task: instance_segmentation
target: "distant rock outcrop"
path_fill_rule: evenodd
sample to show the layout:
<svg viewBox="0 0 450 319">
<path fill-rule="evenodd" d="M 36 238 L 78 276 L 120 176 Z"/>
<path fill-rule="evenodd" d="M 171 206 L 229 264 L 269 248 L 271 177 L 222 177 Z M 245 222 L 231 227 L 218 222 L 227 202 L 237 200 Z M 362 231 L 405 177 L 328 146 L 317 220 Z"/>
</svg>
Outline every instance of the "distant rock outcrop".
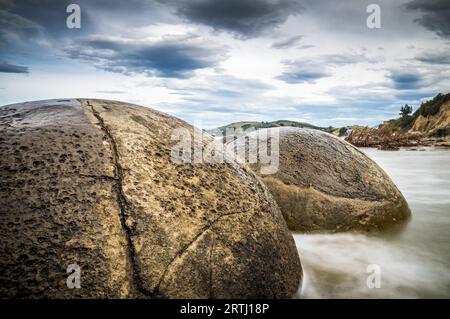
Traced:
<svg viewBox="0 0 450 319">
<path fill-rule="evenodd" d="M 346 140 L 355 146 L 368 147 L 378 147 L 382 149 L 395 149 L 402 146 L 432 145 L 441 146 L 450 146 L 450 94 L 443 95 L 439 94 L 433 99 L 422 104 L 413 115 L 402 118 L 387 121 L 375 128 L 356 126 L 349 127 L 345 130 L 340 130 L 338 135 L 343 135 L 347 132 Z"/>
<path fill-rule="evenodd" d="M 279 169 L 274 175 L 261 175 L 262 179 L 272 193 L 280 208 L 291 230 L 305 232 L 381 231 L 404 223 L 410 216 L 410 210 L 403 196 L 383 170 L 363 153 L 348 143 L 330 134 L 315 130 L 294 128 L 272 128 L 271 130 L 279 130 Z M 258 141 L 259 145 L 265 145 L 264 136 L 273 136 L 277 134 L 261 134 Z M 237 142 L 257 138 L 254 133 L 241 138 Z M 249 165 L 256 172 L 260 173 L 261 163 Z M 228 147 L 230 151 L 234 148 L 234 144 L 230 143 Z"/>
<path fill-rule="evenodd" d="M 0 108 L 0 237 L 0 296 L 23 298 L 45 297 L 50 298 L 209 298 L 290 298 L 297 290 L 302 274 L 297 249 L 278 208 L 265 187 L 254 175 L 231 161 L 221 164 L 175 164 L 171 160 L 171 135 L 173 129 L 182 127 L 192 133 L 194 128 L 184 122 L 168 115 L 146 108 L 119 102 L 100 100 L 73 100 L 69 101 L 48 101 L 8 105 Z M 66 270 L 79 268 L 81 289 L 69 289 L 66 283 L 69 275 Z"/>
<path fill-rule="evenodd" d="M 386 122 L 377 128 L 373 128 L 362 126 L 354 126 L 349 129 L 349 133 L 345 140 L 354 145 L 360 147 L 376 147 L 385 150 L 392 150 L 404 146 L 417 146 L 423 138 L 423 134 L 418 132 L 410 133 L 397 128 L 392 128 Z"/>
</svg>

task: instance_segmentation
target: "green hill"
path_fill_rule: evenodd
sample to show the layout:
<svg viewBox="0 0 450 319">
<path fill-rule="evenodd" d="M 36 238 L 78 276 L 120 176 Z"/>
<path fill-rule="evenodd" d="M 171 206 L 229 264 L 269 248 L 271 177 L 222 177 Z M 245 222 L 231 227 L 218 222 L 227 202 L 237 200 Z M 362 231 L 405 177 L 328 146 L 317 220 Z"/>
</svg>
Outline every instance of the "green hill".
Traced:
<svg viewBox="0 0 450 319">
<path fill-rule="evenodd" d="M 253 121 L 246 121 L 236 122 L 226 125 L 205 131 L 214 136 L 224 136 L 232 130 L 234 130 L 235 135 L 239 136 L 245 131 L 252 128 L 256 130 L 264 128 L 283 127 L 294 127 L 307 128 L 319 130 L 327 132 L 331 132 L 333 128 L 327 128 L 315 126 L 311 124 L 303 122 L 299 122 L 287 120 L 279 120 L 270 122 L 261 121 L 263 122 Z"/>
</svg>

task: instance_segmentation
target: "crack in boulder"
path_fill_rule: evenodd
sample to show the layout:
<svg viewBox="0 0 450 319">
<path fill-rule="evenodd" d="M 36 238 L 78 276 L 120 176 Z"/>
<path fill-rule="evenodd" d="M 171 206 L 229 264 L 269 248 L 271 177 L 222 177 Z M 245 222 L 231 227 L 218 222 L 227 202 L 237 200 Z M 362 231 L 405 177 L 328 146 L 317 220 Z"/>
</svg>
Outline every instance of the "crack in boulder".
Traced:
<svg viewBox="0 0 450 319">
<path fill-rule="evenodd" d="M 137 255 L 132 240 L 132 230 L 126 223 L 127 216 L 127 212 L 126 212 L 128 204 L 123 189 L 123 169 L 120 164 L 117 144 L 112 134 L 109 130 L 104 120 L 100 114 L 88 100 L 86 103 L 90 108 L 93 114 L 98 121 L 100 127 L 107 137 L 110 143 L 112 152 L 115 175 L 112 179 L 116 181 L 116 186 L 117 200 L 120 212 L 120 221 L 126 236 L 129 257 L 132 264 L 132 270 L 134 283 L 141 294 L 142 293 L 144 296 L 153 297 L 154 293 L 146 289 L 143 284 L 140 277 L 141 272 Z"/>
</svg>

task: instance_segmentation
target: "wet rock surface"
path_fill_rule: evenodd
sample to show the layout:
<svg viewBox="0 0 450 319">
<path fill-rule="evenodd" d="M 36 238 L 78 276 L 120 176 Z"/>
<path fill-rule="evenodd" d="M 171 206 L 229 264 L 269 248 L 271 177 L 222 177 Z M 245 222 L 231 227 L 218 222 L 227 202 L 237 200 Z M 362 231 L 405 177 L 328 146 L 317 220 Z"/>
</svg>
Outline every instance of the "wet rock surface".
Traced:
<svg viewBox="0 0 450 319">
<path fill-rule="evenodd" d="M 295 294 L 301 279 L 301 268 L 296 247 L 279 210 L 268 191 L 252 173 L 231 162 L 219 164 L 175 164 L 170 159 L 172 129 L 183 127 L 193 133 L 191 126 L 171 116 L 146 108 L 113 101 L 95 100 L 74 100 L 64 103 L 52 101 L 4 106 L 0 108 L 0 237 L 0 297 L 37 297 L 192 298 L 287 298 Z M 69 289 L 66 284 L 68 265 L 74 263 L 81 267 L 81 289 Z"/>
<path fill-rule="evenodd" d="M 330 134 L 311 129 L 293 128 L 273 128 L 268 130 L 278 130 L 279 136 L 279 170 L 273 175 L 260 175 L 276 200 L 291 230 L 303 232 L 315 232 L 328 231 L 332 232 L 353 231 L 379 231 L 403 224 L 410 216 L 410 210 L 403 196 L 383 170 L 363 153 L 348 143 Z M 256 173 L 260 174 L 261 163 L 249 165 Z M 266 143 L 267 136 L 276 136 L 276 134 L 262 134 L 259 143 Z M 249 138 L 256 138 L 256 132 L 251 134 Z M 232 144 L 227 146 L 231 151 Z"/>
</svg>

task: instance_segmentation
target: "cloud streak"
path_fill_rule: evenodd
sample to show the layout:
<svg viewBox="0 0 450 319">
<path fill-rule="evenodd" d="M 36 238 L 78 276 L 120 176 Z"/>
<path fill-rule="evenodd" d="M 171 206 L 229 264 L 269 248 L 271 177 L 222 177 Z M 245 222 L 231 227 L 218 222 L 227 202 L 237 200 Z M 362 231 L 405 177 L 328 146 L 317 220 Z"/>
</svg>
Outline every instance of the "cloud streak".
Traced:
<svg viewBox="0 0 450 319">
<path fill-rule="evenodd" d="M 29 68 L 25 66 L 16 65 L 12 64 L 2 61 L 0 61 L 0 73 L 11 73 L 28 74 L 29 72 Z"/>
<path fill-rule="evenodd" d="M 399 70 L 392 70 L 388 76 L 388 78 L 392 80 L 394 88 L 400 90 L 409 90 L 421 88 L 423 80 L 421 75 L 417 73 Z"/>
<path fill-rule="evenodd" d="M 424 63 L 443 65 L 450 64 L 450 53 L 447 51 L 442 51 L 440 52 L 424 52 L 417 56 L 416 55 L 416 60 L 417 60 Z"/>
<path fill-rule="evenodd" d="M 308 82 L 309 83 L 313 83 L 317 80 L 322 78 L 329 77 L 333 74 L 323 66 L 319 64 L 315 63 L 299 61 L 285 61 L 285 71 L 279 76 L 276 78 L 290 84 L 296 84 Z"/>
<path fill-rule="evenodd" d="M 133 39 L 99 36 L 92 36 L 83 38 L 65 49 L 65 51 L 70 58 L 77 59 L 88 62 L 102 70 L 130 75 L 135 74 L 143 74 L 147 76 L 156 76 L 166 78 L 190 78 L 195 70 L 213 67 L 218 63 L 226 59 L 227 48 L 202 41 L 197 37 L 188 35 L 186 36 L 166 36 L 162 39 L 152 40 L 137 40 Z"/>
<path fill-rule="evenodd" d="M 302 35 L 297 35 L 299 36 L 294 36 L 289 38 L 277 41 L 274 43 L 273 43 L 272 47 L 278 49 L 284 49 L 292 47 L 298 44 L 303 37 Z"/>
<path fill-rule="evenodd" d="M 372 64 L 380 61 L 377 59 L 369 58 L 362 54 L 326 54 L 313 59 L 297 60 L 287 60 L 283 61 L 285 69 L 283 73 L 276 78 L 290 84 L 307 83 L 314 83 L 321 78 L 330 77 L 333 75 L 332 68 L 352 64 L 367 62 Z"/>
</svg>

